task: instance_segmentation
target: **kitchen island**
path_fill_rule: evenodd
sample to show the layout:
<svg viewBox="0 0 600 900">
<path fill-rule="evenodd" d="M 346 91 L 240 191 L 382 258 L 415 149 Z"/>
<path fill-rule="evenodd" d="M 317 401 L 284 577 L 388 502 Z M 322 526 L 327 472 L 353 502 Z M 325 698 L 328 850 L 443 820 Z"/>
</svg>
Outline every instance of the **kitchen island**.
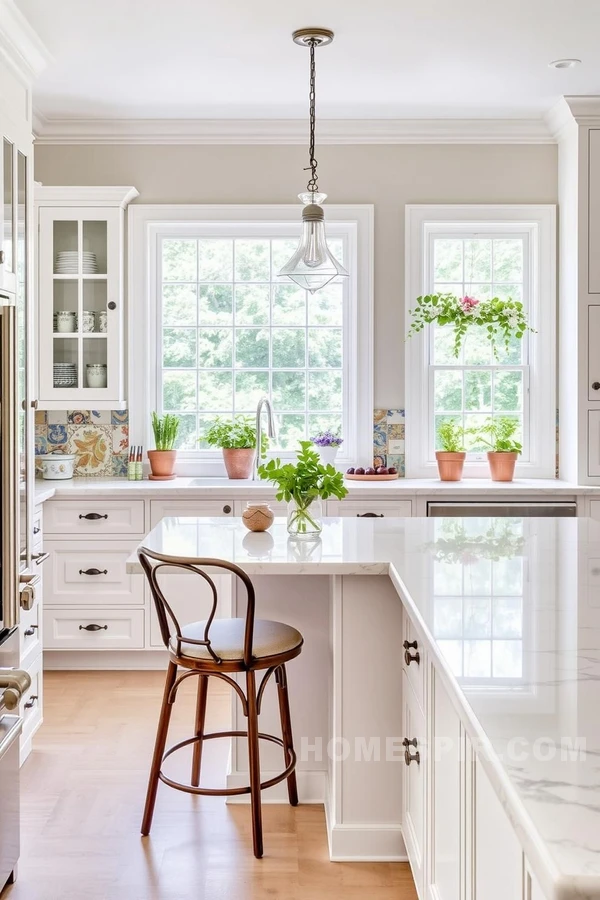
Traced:
<svg viewBox="0 0 600 900">
<path fill-rule="evenodd" d="M 544 900 L 600 899 L 600 541 L 600 526 L 588 519 L 327 519 L 318 543 L 289 540 L 283 520 L 278 519 L 268 534 L 248 534 L 239 519 L 166 518 L 142 541 L 146 547 L 166 554 L 225 558 L 253 577 L 257 590 L 257 616 L 279 619 L 299 628 L 306 638 L 303 654 L 288 667 L 301 800 L 325 802 L 332 859 L 410 859 L 420 897 Z M 247 778 L 243 748 L 233 748 L 230 782 L 236 784 Z M 270 749 L 260 758 L 265 771 L 277 770 L 282 763 Z M 275 730 L 275 704 L 265 707 L 263 731 Z M 226 614 L 237 614 L 239 600 L 231 593 Z M 127 563 L 130 573 L 141 571 L 135 554 Z"/>
</svg>

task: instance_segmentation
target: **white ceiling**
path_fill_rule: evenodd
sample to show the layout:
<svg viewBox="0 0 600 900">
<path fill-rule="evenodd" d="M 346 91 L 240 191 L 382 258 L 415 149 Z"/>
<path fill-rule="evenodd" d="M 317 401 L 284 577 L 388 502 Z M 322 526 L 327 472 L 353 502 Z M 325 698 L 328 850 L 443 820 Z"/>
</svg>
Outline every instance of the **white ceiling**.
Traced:
<svg viewBox="0 0 600 900">
<path fill-rule="evenodd" d="M 74 118 L 287 119 L 307 116 L 308 52 L 292 43 L 290 33 L 299 26 L 322 25 L 336 31 L 334 44 L 317 52 L 317 113 L 324 118 L 540 117 L 563 94 L 600 94 L 600 2 L 594 0 L 378 0 L 217 0 L 15 0 L 55 59 L 36 82 L 35 107 L 47 118 Z M 548 61 L 561 57 L 580 57 L 584 64 L 572 70 L 550 70 Z"/>
</svg>

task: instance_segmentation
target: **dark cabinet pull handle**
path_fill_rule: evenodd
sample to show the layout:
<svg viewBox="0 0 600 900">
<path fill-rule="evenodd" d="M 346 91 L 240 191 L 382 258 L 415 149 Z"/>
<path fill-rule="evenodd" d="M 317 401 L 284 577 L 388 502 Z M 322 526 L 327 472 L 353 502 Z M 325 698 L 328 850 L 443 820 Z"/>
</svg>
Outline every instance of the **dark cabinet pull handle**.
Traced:
<svg viewBox="0 0 600 900">
<path fill-rule="evenodd" d="M 87 514 L 80 514 L 79 519 L 93 520 L 108 519 L 108 515 L 104 513 L 104 515 L 96 513 L 89 513 Z"/>
<path fill-rule="evenodd" d="M 356 517 L 384 517 L 384 514 L 379 514 L 372 512 L 366 512 L 368 513 L 360 514 L 356 514 Z"/>
<path fill-rule="evenodd" d="M 35 564 L 39 566 L 50 556 L 49 552 L 44 552 L 37 554 L 32 554 L 32 560 L 34 560 Z"/>
<path fill-rule="evenodd" d="M 600 390 L 600 382 L 596 381 L 592 383 L 592 389 L 596 391 Z"/>
<path fill-rule="evenodd" d="M 89 632 L 96 632 L 102 630 L 108 630 L 108 625 L 101 626 L 97 624 L 93 623 L 85 626 L 80 625 L 78 630 L 85 630 Z"/>
<path fill-rule="evenodd" d="M 416 640 L 410 641 L 406 640 L 405 639 L 403 643 L 403 647 L 405 650 L 414 649 L 418 649 L 418 644 Z"/>
<path fill-rule="evenodd" d="M 417 738 L 412 739 L 404 738 L 402 743 L 405 748 L 404 758 L 406 766 L 410 766 L 411 762 L 414 761 L 420 766 L 420 752 L 417 750 L 414 754 L 410 752 L 409 747 L 413 746 L 417 748 Z"/>
<path fill-rule="evenodd" d="M 33 529 L 33 534 L 35 535 L 40 533 L 41 529 L 39 526 L 34 526 Z"/>
<path fill-rule="evenodd" d="M 413 647 L 416 649 L 417 645 L 416 641 L 411 642 L 405 641 L 403 645 L 405 649 L 404 658 L 406 665 L 409 666 L 412 662 L 416 662 L 418 666 L 420 663 L 420 654 L 418 650 L 412 655 L 409 648 Z"/>
<path fill-rule="evenodd" d="M 33 636 L 35 633 L 35 631 L 38 627 L 38 625 L 33 625 L 24 631 L 24 636 Z"/>
<path fill-rule="evenodd" d="M 108 570 L 104 569 L 105 570 L 100 570 L 96 568 L 89 568 L 91 569 L 84 570 L 80 569 L 79 572 L 80 575 L 95 576 L 104 575 L 108 574 Z"/>
<path fill-rule="evenodd" d="M 227 514 L 231 513 L 232 509 L 230 505 L 224 505 L 223 507 L 223 511 L 226 515 Z"/>
<path fill-rule="evenodd" d="M 30 699 L 24 704 L 24 709 L 30 709 L 34 707 L 38 699 L 38 695 L 30 695 Z"/>
</svg>

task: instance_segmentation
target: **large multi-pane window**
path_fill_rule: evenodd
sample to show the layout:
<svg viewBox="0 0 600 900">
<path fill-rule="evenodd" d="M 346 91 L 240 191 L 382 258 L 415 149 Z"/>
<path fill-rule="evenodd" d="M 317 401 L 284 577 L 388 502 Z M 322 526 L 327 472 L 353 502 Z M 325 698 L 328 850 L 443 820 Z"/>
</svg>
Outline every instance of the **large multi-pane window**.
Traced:
<svg viewBox="0 0 600 900">
<path fill-rule="evenodd" d="M 440 447 L 438 434 L 439 424 L 449 420 L 459 423 L 467 432 L 465 445 L 473 459 L 485 452 L 486 446 L 476 435 L 481 426 L 491 418 L 505 417 L 515 420 L 518 426 L 515 438 L 524 444 L 523 459 L 528 460 L 528 421 L 527 410 L 529 379 L 529 333 L 521 340 L 511 339 L 508 349 L 501 345 L 494 354 L 484 326 L 469 329 L 458 359 L 453 354 L 453 332 L 451 328 L 435 326 L 430 331 L 430 368 L 432 383 L 431 421 L 432 439 L 436 449 Z M 479 235 L 467 233 L 460 235 L 432 234 L 429 258 L 431 290 L 436 293 L 450 293 L 458 297 L 468 296 L 481 301 L 495 297 L 522 301 L 527 314 L 530 307 L 528 267 L 528 235 Z"/>
<path fill-rule="evenodd" d="M 495 352 L 484 327 L 469 326 L 458 357 L 454 356 L 454 326 L 431 324 L 406 343 L 405 393 L 406 421 L 406 472 L 409 477 L 436 477 L 435 451 L 440 449 L 439 425 L 449 420 L 465 427 L 466 476 L 489 477 L 486 455 L 488 448 L 480 433 L 491 421 L 506 417 L 517 423 L 515 438 L 524 447 L 517 463 L 517 474 L 532 477 L 553 477 L 556 463 L 556 231 L 555 208 L 550 205 L 408 205 L 406 219 L 406 329 L 410 324 L 409 311 L 419 295 L 441 293 L 483 301 L 495 297 L 520 301 L 532 331 L 526 331 L 522 339 L 511 339 L 507 347 L 497 342 Z"/>
<path fill-rule="evenodd" d="M 208 426 L 218 416 L 229 419 L 238 414 L 252 415 L 261 396 L 269 396 L 276 414 L 277 436 L 272 448 L 289 452 L 322 428 L 345 430 L 345 358 L 347 343 L 345 331 L 344 298 L 347 286 L 339 279 L 313 295 L 276 274 L 297 247 L 297 237 L 194 236 L 161 236 L 159 247 L 160 328 L 157 332 L 160 362 L 157 391 L 162 413 L 177 413 L 181 419 L 179 449 L 192 451 L 206 446 L 203 439 Z M 345 240 L 333 237 L 329 241 L 333 254 L 344 262 Z"/>
</svg>

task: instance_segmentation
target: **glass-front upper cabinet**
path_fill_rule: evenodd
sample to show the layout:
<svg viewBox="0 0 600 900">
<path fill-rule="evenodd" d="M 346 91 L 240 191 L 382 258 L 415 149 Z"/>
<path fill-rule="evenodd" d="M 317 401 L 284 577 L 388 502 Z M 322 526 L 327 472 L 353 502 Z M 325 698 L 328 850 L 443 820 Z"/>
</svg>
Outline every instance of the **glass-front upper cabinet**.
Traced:
<svg viewBox="0 0 600 900">
<path fill-rule="evenodd" d="M 123 348 L 124 297 L 123 280 L 124 258 L 124 216 L 127 203 L 137 195 L 135 188 L 77 188 L 41 187 L 35 189 L 39 220 L 38 264 L 39 350 L 39 407 L 43 409 L 85 408 L 108 409 L 125 407 Z"/>
<path fill-rule="evenodd" d="M 0 221 L 2 231 L 0 245 L 0 289 L 8 290 L 11 294 L 16 294 L 16 207 L 15 164 L 15 144 L 8 138 L 3 136 L 0 161 L 2 184 L 2 213 Z"/>
<path fill-rule="evenodd" d="M 20 540 L 20 557 L 22 566 L 27 567 L 31 560 L 31 539 L 32 505 L 34 485 L 33 454 L 33 423 L 30 399 L 30 359 L 29 350 L 32 324 L 31 320 L 30 275 L 30 194 L 29 189 L 30 177 L 29 166 L 31 157 L 18 150 L 16 156 L 16 270 L 17 280 L 16 303 L 17 327 L 17 399 L 20 514 L 19 522 Z"/>
</svg>

